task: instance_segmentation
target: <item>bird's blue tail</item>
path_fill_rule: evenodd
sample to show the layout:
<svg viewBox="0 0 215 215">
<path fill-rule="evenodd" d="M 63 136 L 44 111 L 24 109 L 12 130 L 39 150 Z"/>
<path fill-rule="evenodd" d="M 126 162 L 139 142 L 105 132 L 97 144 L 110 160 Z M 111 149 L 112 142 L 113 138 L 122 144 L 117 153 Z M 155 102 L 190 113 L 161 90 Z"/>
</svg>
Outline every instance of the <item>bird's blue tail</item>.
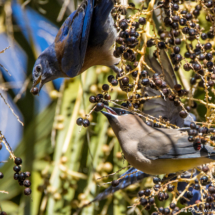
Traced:
<svg viewBox="0 0 215 215">
<path fill-rule="evenodd" d="M 111 186 L 108 188 L 103 192 L 97 195 L 91 202 L 91 203 L 97 201 L 101 201 L 101 200 L 106 198 L 109 195 L 114 193 L 119 190 L 123 189 L 144 179 L 144 178 L 149 176 L 149 175 L 141 171 L 138 171 L 136 168 L 132 167 L 119 177 L 122 179 L 119 179 L 119 185 L 115 187 Z"/>
<path fill-rule="evenodd" d="M 76 211 L 75 215 L 79 214 L 80 211 L 85 207 L 89 205 L 94 202 L 103 200 L 104 199 L 111 194 L 113 194 L 117 191 L 123 189 L 144 179 L 144 178 L 149 176 L 149 175 L 141 171 L 140 171 L 133 167 L 130 168 L 130 169 L 125 172 L 125 173 L 121 175 L 119 181 L 119 185 L 115 187 L 111 186 L 107 188 L 104 192 L 100 193 L 91 201 L 88 204 L 84 205 Z"/>
</svg>

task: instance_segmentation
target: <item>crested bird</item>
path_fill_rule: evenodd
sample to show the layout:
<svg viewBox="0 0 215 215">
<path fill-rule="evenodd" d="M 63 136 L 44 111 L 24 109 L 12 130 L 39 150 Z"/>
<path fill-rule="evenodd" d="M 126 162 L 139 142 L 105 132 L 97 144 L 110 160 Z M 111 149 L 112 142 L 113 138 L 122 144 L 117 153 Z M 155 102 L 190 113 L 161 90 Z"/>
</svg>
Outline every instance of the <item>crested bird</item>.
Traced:
<svg viewBox="0 0 215 215">
<path fill-rule="evenodd" d="M 158 117 L 160 116 L 164 117 L 172 123 L 180 127 L 189 127 L 192 119 L 196 120 L 195 116 L 192 113 L 192 118 L 188 117 L 182 119 L 178 114 L 181 109 L 181 107 L 173 105 L 173 103 L 166 99 L 157 98 L 155 99 L 150 99 L 144 103 L 143 113 L 149 114 L 154 117 Z M 140 169 L 138 164 L 129 169 L 122 175 L 120 177 L 118 186 L 114 187 L 112 185 L 103 192 L 98 194 L 88 205 L 96 201 L 100 201 L 110 195 L 121 189 L 123 189 L 131 185 L 143 180 L 144 178 L 152 176 L 152 174 L 148 174 L 144 172 L 146 168 Z M 158 74 L 164 73 L 164 79 L 168 85 L 172 88 L 177 84 L 177 80 L 173 69 L 169 59 L 165 51 L 161 50 L 160 59 L 161 57 L 161 63 L 160 65 L 154 57 L 150 57 L 150 53 L 145 56 L 145 60 L 150 67 Z M 136 155 L 137 149 L 135 151 L 135 147 L 139 148 L 135 142 L 136 129 L 133 127 L 133 141 L 130 142 L 125 140 L 126 148 L 130 148 L 130 152 L 127 152 L 134 158 L 131 160 L 135 160 L 138 155 Z M 119 122 L 116 121 L 118 116 L 117 115 L 113 108 L 106 107 L 109 111 L 109 113 L 103 112 L 103 113 L 109 120 L 115 126 L 117 131 L 119 131 L 117 127 Z M 160 92 L 147 86 L 144 90 L 151 96 L 155 96 L 160 95 Z M 128 134 L 125 130 L 118 133 L 125 134 L 124 138 L 127 139 L 127 135 L 131 136 L 129 132 Z M 179 183 L 179 190 L 184 190 L 184 183 Z M 120 111 L 126 115 L 126 110 L 122 109 L 116 109 L 120 114 Z M 186 171 L 184 174 L 188 179 L 190 177 L 190 173 Z M 128 128 L 130 123 L 128 115 L 128 121 L 126 121 Z M 122 150 L 124 150 L 124 144 L 122 141 L 121 144 Z M 140 125 L 144 122 L 136 116 L 140 121 Z M 144 161 L 140 165 L 144 167 Z M 142 127 L 139 133 L 143 132 Z M 169 180 L 169 178 L 164 178 L 164 180 Z M 136 117 L 131 113 L 127 113 L 133 115 L 132 117 Z M 151 128 L 145 124 L 143 125 L 148 127 Z M 113 121 L 116 117 L 115 122 Z M 144 138 L 141 140 L 144 141 Z M 184 135 L 186 134 L 184 131 Z M 152 172 L 155 173 L 159 172 Z M 86 205 L 82 206 L 85 207 Z M 172 178 L 172 176 L 169 177 Z"/>
<path fill-rule="evenodd" d="M 188 134 L 181 129 L 156 128 L 147 125 L 138 115 L 131 111 L 119 108 L 112 108 L 105 106 L 107 112 L 101 111 L 108 119 L 111 126 L 119 142 L 126 159 L 132 166 L 145 173 L 153 175 L 173 173 L 180 171 L 185 171 L 203 164 L 211 162 L 215 159 L 215 150 L 210 146 L 204 145 L 200 143 L 195 144 L 188 141 Z M 184 127 L 184 120 L 179 116 L 180 106 L 174 106 L 173 102 L 164 97 L 162 98 L 156 98 L 148 100 L 144 104 L 143 113 L 159 118 L 161 116 L 166 118 L 171 123 L 180 127 Z M 164 80 L 169 87 L 173 88 L 177 81 L 175 74 L 167 54 L 164 50 L 161 50 L 160 57 L 161 63 L 159 64 L 157 60 L 149 55 L 145 55 L 145 60 L 148 66 L 158 73 L 163 76 Z M 143 92 L 148 92 L 149 96 L 161 95 L 159 91 L 146 86 Z"/>
<path fill-rule="evenodd" d="M 206 145 L 200 143 L 196 145 L 188 141 L 188 137 L 187 132 L 184 132 L 177 129 L 157 128 L 149 126 L 137 115 L 129 111 L 119 108 L 112 108 L 105 106 L 107 112 L 101 111 L 107 117 L 112 128 L 119 142 L 126 159 L 132 166 L 148 174 L 154 175 L 174 173 L 181 171 L 185 171 L 203 164 L 209 163 L 215 161 L 215 151 L 213 147 Z"/>
<path fill-rule="evenodd" d="M 54 41 L 38 58 L 35 63 L 32 74 L 33 78 L 33 85 L 32 89 L 39 84 L 38 93 L 44 84 L 49 81 L 62 77 L 74 77 L 80 74 L 89 68 L 96 65 L 104 65 L 109 67 L 118 72 L 118 68 L 114 65 L 120 61 L 113 56 L 112 46 L 116 38 L 117 34 L 112 17 L 110 13 L 114 4 L 113 0 L 103 0 L 99 1 L 93 0 L 83 0 L 83 1 L 76 11 L 73 12 L 65 21 L 61 27 Z"/>
</svg>

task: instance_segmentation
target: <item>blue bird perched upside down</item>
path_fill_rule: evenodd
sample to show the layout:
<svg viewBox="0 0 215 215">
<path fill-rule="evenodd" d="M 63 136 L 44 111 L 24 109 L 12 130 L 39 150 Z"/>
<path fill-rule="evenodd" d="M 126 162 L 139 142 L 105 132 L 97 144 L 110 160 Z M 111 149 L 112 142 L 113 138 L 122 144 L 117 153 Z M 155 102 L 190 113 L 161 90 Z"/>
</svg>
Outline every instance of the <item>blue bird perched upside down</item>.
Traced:
<svg viewBox="0 0 215 215">
<path fill-rule="evenodd" d="M 77 10 L 72 13 L 65 21 L 61 27 L 55 39 L 54 43 L 47 48 L 38 58 L 35 63 L 33 70 L 33 88 L 39 83 L 39 89 L 32 88 L 31 93 L 37 94 L 45 83 L 60 77 L 74 77 L 80 74 L 90 67 L 96 65 L 104 65 L 116 70 L 115 64 L 117 64 L 119 60 L 113 56 L 113 51 L 111 47 L 116 39 L 117 33 L 114 27 L 114 23 L 110 13 L 114 4 L 113 0 L 102 0 L 98 1 L 92 0 L 84 0 Z"/>
</svg>

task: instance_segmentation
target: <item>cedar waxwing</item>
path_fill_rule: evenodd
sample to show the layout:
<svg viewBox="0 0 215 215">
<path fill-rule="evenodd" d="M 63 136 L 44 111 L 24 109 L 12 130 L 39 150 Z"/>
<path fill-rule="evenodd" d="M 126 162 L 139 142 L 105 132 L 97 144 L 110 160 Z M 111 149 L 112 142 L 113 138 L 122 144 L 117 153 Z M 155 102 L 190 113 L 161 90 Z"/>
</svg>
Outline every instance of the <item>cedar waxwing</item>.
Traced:
<svg viewBox="0 0 215 215">
<path fill-rule="evenodd" d="M 145 102 L 143 112 L 157 118 L 160 116 L 164 117 L 174 124 L 180 127 L 189 127 L 191 122 L 197 118 L 191 113 L 192 118 L 188 117 L 183 120 L 178 114 L 181 109 L 181 106 L 176 106 L 171 102 L 167 99 L 157 98 L 155 99 L 151 99 Z M 139 170 L 146 170 L 144 169 L 138 169 L 139 165 L 132 167 L 123 174 L 120 177 L 118 186 L 112 186 L 108 187 L 105 191 L 97 195 L 88 205 L 96 201 L 100 201 L 110 195 L 121 189 L 123 189 L 142 180 L 150 175 L 143 172 Z M 164 73 L 164 80 L 172 89 L 176 83 L 177 85 L 177 80 L 173 69 L 169 59 L 165 51 L 160 49 L 161 56 L 160 54 L 161 66 L 154 57 L 150 57 L 150 54 L 145 55 L 145 60 L 150 67 L 157 73 Z M 135 128 L 133 128 L 134 132 L 130 137 L 133 138 L 134 141 L 128 142 L 126 141 L 120 145 L 124 151 L 125 143 L 129 144 L 125 148 L 129 153 L 129 158 L 135 161 L 141 152 L 137 154 L 138 150 L 138 145 L 139 144 L 135 143 Z M 109 119 L 110 123 L 112 120 L 112 125 L 115 126 L 116 131 L 119 131 L 120 135 L 124 135 L 125 140 L 127 135 L 131 132 L 121 131 L 118 130 L 119 122 L 117 122 L 117 115 L 114 116 L 114 112 L 109 114 L 109 113 L 103 112 Z M 155 96 L 160 95 L 160 92 L 151 88 L 147 87 L 143 90 L 151 96 Z M 190 177 L 190 173 L 186 171 L 183 175 L 188 178 Z M 180 186 L 185 183 L 179 183 L 179 190 L 184 190 Z M 139 128 L 144 122 L 140 119 L 138 119 L 137 122 L 141 121 Z M 120 111 L 126 115 L 126 111 L 121 109 Z M 145 160 L 139 164 L 142 166 L 144 166 Z M 175 131 L 181 135 L 181 131 L 173 130 L 171 131 Z M 128 112 L 133 118 L 138 117 L 133 115 L 129 112 Z M 146 159 L 151 163 L 152 157 L 151 161 L 146 155 Z M 153 129 L 145 124 L 146 128 Z M 191 168 L 188 165 L 186 168 L 187 169 Z M 111 113 L 112 109 L 110 107 L 109 110 Z M 125 123 L 129 124 L 130 120 Z M 182 135 L 186 135 L 185 131 Z M 187 144 L 192 145 L 192 142 Z M 165 180 L 169 180 L 166 177 Z M 146 137 L 148 135 L 145 133 Z M 111 116 L 113 113 L 113 117 Z M 145 128 L 141 128 L 143 130 Z M 164 131 L 167 129 L 163 129 Z M 200 164 L 196 164 L 196 166 Z"/>
<path fill-rule="evenodd" d="M 210 146 L 204 145 L 200 143 L 192 144 L 194 143 L 188 141 L 188 133 L 175 129 L 157 128 L 149 126 L 137 115 L 124 109 L 116 108 L 112 108 L 105 106 L 107 112 L 101 111 L 108 119 L 111 126 L 115 134 L 118 139 L 125 157 L 132 166 L 146 173 L 154 175 L 172 173 L 180 171 L 185 171 L 203 164 L 212 162 L 215 158 L 215 150 Z"/>
<path fill-rule="evenodd" d="M 149 126 L 138 116 L 126 110 L 117 108 L 111 108 L 106 106 L 107 112 L 102 112 L 108 119 L 118 139 L 125 157 L 132 166 L 148 174 L 159 174 L 172 173 L 183 170 L 187 170 L 205 163 L 211 162 L 213 158 L 209 158 L 210 153 L 215 153 L 212 147 L 208 146 L 198 145 L 194 147 L 193 143 L 189 142 L 187 132 L 183 132 L 175 129 L 155 128 Z M 156 98 L 148 100 L 144 104 L 143 113 L 159 118 L 161 116 L 166 118 L 171 123 L 180 127 L 184 127 L 184 120 L 179 116 L 180 106 L 175 106 L 172 101 L 166 98 Z M 177 80 L 169 58 L 164 50 L 160 50 L 160 64 L 154 57 L 150 57 L 150 53 L 145 56 L 145 60 L 148 66 L 152 68 L 155 72 L 163 75 L 163 78 L 167 85 L 172 88 L 177 84 Z M 143 91 L 146 92 L 151 96 L 155 96 L 160 95 L 160 91 L 154 89 L 147 86 Z M 188 124 L 193 119 L 188 117 L 186 124 Z M 148 70 L 149 75 L 150 74 L 150 70 Z"/>
</svg>

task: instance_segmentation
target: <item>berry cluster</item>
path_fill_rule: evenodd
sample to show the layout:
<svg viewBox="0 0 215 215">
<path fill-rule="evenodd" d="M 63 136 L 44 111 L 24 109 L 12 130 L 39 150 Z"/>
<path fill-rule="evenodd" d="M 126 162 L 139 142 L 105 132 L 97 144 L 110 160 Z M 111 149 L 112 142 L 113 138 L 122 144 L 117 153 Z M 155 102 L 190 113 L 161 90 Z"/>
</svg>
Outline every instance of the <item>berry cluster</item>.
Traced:
<svg viewBox="0 0 215 215">
<path fill-rule="evenodd" d="M 142 110 L 144 113 L 144 105 L 151 99 L 160 98 L 171 102 L 174 106 L 179 108 L 178 115 L 184 119 L 191 111 L 198 117 L 198 108 L 204 105 L 205 111 L 205 122 L 192 122 L 187 130 L 188 134 L 188 141 L 192 142 L 196 150 L 200 150 L 204 144 L 215 144 L 215 130 L 213 127 L 215 123 L 215 117 L 214 113 L 215 105 L 209 101 L 215 94 L 214 86 L 215 82 L 214 40 L 215 32 L 215 2 L 210 0 L 198 1 L 161 0 L 163 1 L 150 1 L 147 8 L 144 0 L 140 7 L 136 7 L 132 2 L 125 6 L 117 1 L 115 6 L 112 11 L 112 15 L 115 21 L 115 27 L 118 33 L 115 49 L 113 53 L 114 57 L 122 59 L 118 66 L 118 71 L 116 75 L 108 75 L 107 82 L 102 87 L 102 94 L 98 94 L 89 98 L 90 102 L 97 105 L 92 110 L 99 111 L 110 102 L 116 103 L 120 102 L 121 107 L 136 112 L 140 115 Z M 153 215 L 162 214 L 179 214 L 180 210 L 177 204 L 179 202 L 189 208 L 194 207 L 188 203 L 194 198 L 193 193 L 190 189 L 200 191 L 202 195 L 195 203 L 195 209 L 200 211 L 211 209 L 215 198 L 214 179 L 212 174 L 213 166 L 205 165 L 201 169 L 199 174 L 192 177 L 188 180 L 179 176 L 172 181 L 165 183 L 157 177 L 153 178 L 154 185 L 153 188 L 139 191 L 139 202 L 134 206 L 139 205 L 143 206 L 145 210 L 156 209 L 157 211 L 152 213 Z M 158 73 L 149 66 L 146 60 L 146 56 L 148 52 L 152 52 L 153 56 L 162 67 L 161 57 L 160 54 L 164 50 L 168 54 L 173 69 L 178 79 L 178 84 L 174 83 L 171 88 L 166 82 L 163 72 Z M 169 124 L 168 119 L 162 118 L 150 120 L 150 116 L 144 117 L 149 126 L 174 128 L 177 126 Z M 110 93 L 115 90 L 120 90 L 126 93 L 126 98 L 122 100 L 111 100 Z M 156 206 L 156 199 L 161 202 L 167 200 L 171 203 L 165 208 Z M 158 96 L 149 96 L 149 89 L 153 89 L 161 94 Z M 187 186 L 181 190 L 179 188 L 179 182 L 187 182 Z M 113 180 L 111 184 L 114 188 L 119 185 L 119 180 Z M 83 119 L 78 119 L 77 124 L 83 125 Z M 156 17 L 151 15 L 156 12 Z M 190 76 L 188 80 L 185 76 Z M 130 15 L 125 17 L 126 13 Z M 205 26 L 201 26 L 203 22 Z"/>
<path fill-rule="evenodd" d="M 121 103 L 121 106 L 128 108 L 132 110 L 141 109 L 146 101 L 154 98 L 148 96 L 146 89 L 148 87 L 160 91 L 163 99 L 167 98 L 174 103 L 175 106 L 181 106 L 179 117 L 186 118 L 191 109 L 197 107 L 196 99 L 190 98 L 189 102 L 185 102 L 186 108 L 180 99 L 186 99 L 189 95 L 189 91 L 180 84 L 175 85 L 172 90 L 164 80 L 163 74 L 156 73 L 151 76 L 148 71 L 151 69 L 144 62 L 144 55 L 146 52 L 146 47 L 150 48 L 155 46 L 154 57 L 160 59 L 159 54 L 161 49 L 165 49 L 171 51 L 170 58 L 176 72 L 182 69 L 194 72 L 194 76 L 190 80 L 190 84 L 195 90 L 197 84 L 201 87 L 205 87 L 208 89 L 214 85 L 215 73 L 213 63 L 213 52 L 212 43 L 208 40 L 214 38 L 214 33 L 212 25 L 207 32 L 204 33 L 198 22 L 198 17 L 202 11 L 207 11 L 206 20 L 211 22 L 214 11 L 213 2 L 208 1 L 203 3 L 193 4 L 191 9 L 187 9 L 187 3 L 176 0 L 172 1 L 167 0 L 158 2 L 156 7 L 160 12 L 159 22 L 163 24 L 156 30 L 148 11 L 142 6 L 143 10 L 139 10 L 131 2 L 127 8 L 117 4 L 112 11 L 112 15 L 115 20 L 115 26 L 118 32 L 118 36 L 116 40 L 116 48 L 112 54 L 117 58 L 121 58 L 118 72 L 115 78 L 112 74 L 108 76 L 109 85 L 105 83 L 102 87 L 103 93 L 103 98 L 108 101 L 110 98 L 108 91 L 119 85 L 122 91 L 126 92 L 128 96 L 127 102 Z M 121 16 L 127 14 L 127 10 L 138 10 L 136 14 L 128 18 L 121 19 Z M 102 93 L 95 96 L 90 96 L 90 103 L 100 102 Z M 100 103 L 95 108 L 98 112 L 104 106 Z M 184 44 L 187 50 L 184 54 L 181 53 Z M 150 34 L 150 28 L 152 24 L 153 37 Z M 201 43 L 201 39 L 206 40 L 206 43 Z M 190 63 L 186 60 L 190 57 Z M 198 42 L 194 46 L 194 41 Z M 76 123 L 82 125 L 82 122 Z M 132 91 L 132 95 L 128 94 Z"/>
<path fill-rule="evenodd" d="M 215 196 L 215 188 L 213 185 L 209 185 L 210 184 L 211 182 L 207 176 L 205 175 L 209 170 L 208 166 L 204 166 L 200 175 L 193 177 L 189 182 L 189 183 L 183 191 L 180 190 L 180 185 L 175 184 L 175 182 L 171 183 L 165 184 L 157 177 L 153 177 L 154 186 L 152 189 L 148 189 L 142 190 L 138 192 L 139 200 L 139 205 L 143 206 L 145 210 L 150 210 L 152 206 L 156 206 L 157 212 L 153 212 L 152 215 L 165 214 L 165 215 L 176 214 L 180 213 L 180 209 L 177 205 L 177 200 L 183 205 L 187 205 L 194 197 L 194 193 L 193 195 L 192 189 L 197 190 L 202 190 L 204 194 L 203 197 L 204 201 L 196 200 L 194 209 L 201 212 L 205 209 L 208 210 L 212 209 Z M 165 208 L 161 207 L 157 208 L 155 202 L 155 196 L 157 196 L 158 201 L 164 201 L 169 199 L 169 193 L 172 193 L 173 199 L 169 204 L 169 206 Z M 208 190 L 204 187 L 209 184 Z"/>
<path fill-rule="evenodd" d="M 16 165 L 13 167 L 14 173 L 15 171 L 14 176 L 14 180 L 17 180 L 20 186 L 25 186 L 26 188 L 24 189 L 24 193 L 25 195 L 29 195 L 31 194 L 31 190 L 30 188 L 31 184 L 30 180 L 26 179 L 31 176 L 31 173 L 29 172 L 20 172 L 21 170 L 22 159 L 17 157 L 16 157 L 14 162 L 15 162 Z"/>
</svg>

